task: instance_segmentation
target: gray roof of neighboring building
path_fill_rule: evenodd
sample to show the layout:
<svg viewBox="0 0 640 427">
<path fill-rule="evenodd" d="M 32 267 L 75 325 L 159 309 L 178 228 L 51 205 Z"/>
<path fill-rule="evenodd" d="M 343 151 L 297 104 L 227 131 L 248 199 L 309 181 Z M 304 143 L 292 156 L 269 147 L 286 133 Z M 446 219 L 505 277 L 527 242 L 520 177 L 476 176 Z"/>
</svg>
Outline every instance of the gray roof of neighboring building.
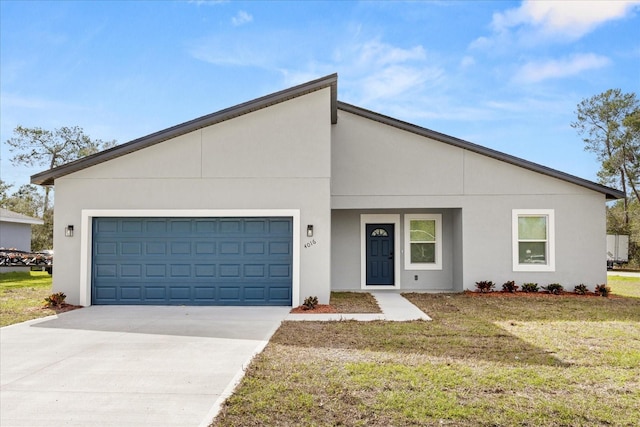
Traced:
<svg viewBox="0 0 640 427">
<path fill-rule="evenodd" d="M 43 220 L 35 218 L 25 215 L 8 210 L 9 209 L 0 208 L 0 221 L 3 222 L 21 223 L 33 225 L 40 225 L 45 224 Z"/>
<path fill-rule="evenodd" d="M 425 128 L 342 102 L 337 101 L 337 81 L 338 77 L 335 73 L 327 76 L 210 114 L 134 140 L 61 166 L 31 176 L 31 183 L 43 185 L 53 185 L 55 179 L 156 144 L 199 129 L 209 126 L 319 90 L 326 88 L 331 88 L 331 123 L 336 125 L 338 109 L 445 143 L 540 173 L 585 187 L 604 194 L 609 199 L 619 199 L 625 197 L 623 192 L 535 163 Z"/>
</svg>

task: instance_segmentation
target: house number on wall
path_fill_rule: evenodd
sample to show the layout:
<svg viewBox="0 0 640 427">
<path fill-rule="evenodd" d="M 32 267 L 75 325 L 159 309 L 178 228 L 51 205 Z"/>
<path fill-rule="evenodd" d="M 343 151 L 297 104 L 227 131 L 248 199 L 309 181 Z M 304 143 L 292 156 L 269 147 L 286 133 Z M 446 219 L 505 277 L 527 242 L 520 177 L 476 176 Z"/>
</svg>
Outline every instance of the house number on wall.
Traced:
<svg viewBox="0 0 640 427">
<path fill-rule="evenodd" d="M 316 244 L 316 242 L 314 238 L 313 240 L 312 240 L 308 242 L 304 245 L 305 248 L 309 248 L 314 245 Z"/>
</svg>

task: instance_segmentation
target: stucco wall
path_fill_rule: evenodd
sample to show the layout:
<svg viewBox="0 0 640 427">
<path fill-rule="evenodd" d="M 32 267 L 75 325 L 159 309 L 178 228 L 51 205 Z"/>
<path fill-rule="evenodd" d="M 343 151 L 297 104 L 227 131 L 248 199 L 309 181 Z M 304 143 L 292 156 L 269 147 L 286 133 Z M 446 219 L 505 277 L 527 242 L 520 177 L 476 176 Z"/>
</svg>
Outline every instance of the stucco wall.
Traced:
<svg viewBox="0 0 640 427">
<path fill-rule="evenodd" d="M 462 290 L 461 285 L 454 280 L 460 273 L 461 262 L 459 262 L 462 250 L 456 229 L 461 227 L 458 221 L 460 211 L 456 209 L 425 209 L 421 210 L 411 209 L 405 210 L 391 209 L 383 212 L 387 214 L 400 214 L 400 229 L 395 231 L 395 238 L 400 240 L 401 252 L 395 256 L 400 257 L 400 276 L 401 284 L 399 289 L 407 291 L 453 291 Z M 333 210 L 332 215 L 332 240 L 333 248 L 331 265 L 332 269 L 332 289 L 347 290 L 361 290 L 361 244 L 362 240 L 360 223 L 362 214 L 370 214 L 381 213 L 376 210 Z M 442 270 L 407 270 L 404 265 L 406 254 L 404 248 L 405 241 L 404 228 L 404 214 L 435 214 L 442 214 Z M 375 285 L 370 288 L 375 290 Z"/>
<path fill-rule="evenodd" d="M 605 197 L 601 193 L 561 180 L 360 117 L 340 110 L 339 123 L 333 129 L 332 195 L 331 200 L 335 223 L 344 221 L 340 233 L 354 220 L 349 212 L 406 212 L 411 210 L 450 209 L 449 229 L 452 246 L 451 258 L 455 260 L 450 276 L 454 290 L 474 289 L 476 280 L 492 280 L 500 285 L 508 280 L 537 282 L 542 286 L 556 281 L 571 289 L 580 282 L 592 287 L 606 281 L 605 251 L 606 247 Z M 556 272 L 514 272 L 512 264 L 512 209 L 553 209 L 555 217 Z M 333 237 L 340 240 L 334 244 L 333 286 L 342 287 L 353 281 L 356 272 L 335 264 L 345 256 L 352 256 L 354 250 L 359 258 L 359 247 L 339 247 L 354 244 L 355 237 L 339 237 L 337 231 Z M 412 286 L 413 273 L 405 272 L 402 276 L 401 289 Z"/>
<path fill-rule="evenodd" d="M 295 230 L 301 243 L 299 299 L 316 294 L 323 303 L 328 302 L 330 277 L 330 163 L 331 159 L 329 89 L 327 88 L 199 130 L 130 154 L 57 179 L 54 241 L 56 249 L 56 273 L 54 277 L 54 289 L 66 292 L 69 303 L 79 303 L 80 296 L 82 252 L 81 243 L 89 231 L 84 225 L 78 228 L 73 238 L 64 238 L 64 226 L 68 224 L 81 225 L 82 211 L 99 209 L 138 210 L 219 210 L 283 209 L 299 211 L 299 229 Z M 307 224 L 313 224 L 315 244 L 305 249 Z M 297 306 L 302 301 L 292 301 Z"/>
<path fill-rule="evenodd" d="M 24 251 L 31 251 L 31 225 L 11 222 L 0 221 L 0 247 L 9 248 L 13 248 Z"/>
</svg>

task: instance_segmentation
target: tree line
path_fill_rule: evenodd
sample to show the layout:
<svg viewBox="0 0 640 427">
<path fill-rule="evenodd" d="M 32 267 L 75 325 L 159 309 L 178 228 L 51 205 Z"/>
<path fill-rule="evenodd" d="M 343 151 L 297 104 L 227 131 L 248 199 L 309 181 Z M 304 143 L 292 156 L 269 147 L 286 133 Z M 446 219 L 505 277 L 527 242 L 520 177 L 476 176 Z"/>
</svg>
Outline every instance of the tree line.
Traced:
<svg viewBox="0 0 640 427">
<path fill-rule="evenodd" d="M 607 206 L 607 234 L 624 234 L 630 236 L 629 254 L 630 264 L 635 267 L 640 267 L 640 104 L 635 93 L 624 93 L 619 89 L 611 89 L 579 102 L 576 111 L 576 120 L 571 125 L 582 137 L 585 144 L 585 150 L 595 153 L 601 165 L 598 175 L 600 183 L 621 190 L 626 197 Z"/>
</svg>

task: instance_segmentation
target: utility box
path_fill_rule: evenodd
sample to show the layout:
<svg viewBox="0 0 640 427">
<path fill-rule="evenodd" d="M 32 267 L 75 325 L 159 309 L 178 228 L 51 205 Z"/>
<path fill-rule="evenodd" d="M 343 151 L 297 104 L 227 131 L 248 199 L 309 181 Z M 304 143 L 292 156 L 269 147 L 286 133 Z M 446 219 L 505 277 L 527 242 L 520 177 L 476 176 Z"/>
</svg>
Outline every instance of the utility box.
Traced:
<svg viewBox="0 0 640 427">
<path fill-rule="evenodd" d="M 607 235 L 607 268 L 610 269 L 616 264 L 620 265 L 628 262 L 629 235 Z"/>
</svg>

